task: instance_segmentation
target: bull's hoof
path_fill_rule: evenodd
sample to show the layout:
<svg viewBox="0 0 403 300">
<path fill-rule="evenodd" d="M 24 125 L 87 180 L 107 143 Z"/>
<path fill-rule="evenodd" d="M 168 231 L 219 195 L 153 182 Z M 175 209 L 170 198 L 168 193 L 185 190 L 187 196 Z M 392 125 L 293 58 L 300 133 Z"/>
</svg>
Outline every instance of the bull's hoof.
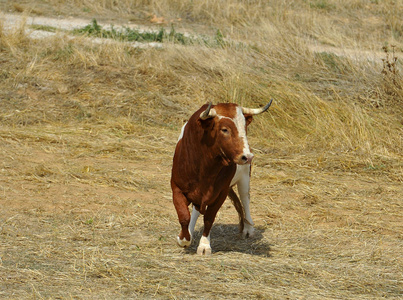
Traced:
<svg viewBox="0 0 403 300">
<path fill-rule="evenodd" d="M 205 256 L 211 255 L 212 251 L 211 247 L 208 245 L 199 245 L 197 249 L 197 254 L 200 255 L 207 255 Z"/>
<path fill-rule="evenodd" d="M 209 237 L 202 236 L 200 240 L 199 245 L 197 249 L 197 254 L 202 255 L 211 255 L 212 252 L 210 244 L 210 240 Z"/>
<path fill-rule="evenodd" d="M 252 225 L 246 224 L 245 225 L 245 226 L 242 232 L 242 237 L 245 238 L 252 237 L 254 234 L 255 229 L 254 228 Z"/>
<path fill-rule="evenodd" d="M 185 248 L 190 246 L 191 244 L 191 239 L 189 242 L 186 238 L 180 239 L 178 235 L 177 238 L 177 242 L 179 246 Z"/>
</svg>

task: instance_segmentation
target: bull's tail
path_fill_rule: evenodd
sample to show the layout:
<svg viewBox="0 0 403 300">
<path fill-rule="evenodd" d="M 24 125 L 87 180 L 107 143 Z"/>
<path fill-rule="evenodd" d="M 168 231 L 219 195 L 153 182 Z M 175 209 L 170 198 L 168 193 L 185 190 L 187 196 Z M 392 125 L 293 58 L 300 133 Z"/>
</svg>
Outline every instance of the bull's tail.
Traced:
<svg viewBox="0 0 403 300">
<path fill-rule="evenodd" d="M 228 195 L 232 202 L 235 208 L 238 213 L 239 218 L 239 222 L 240 232 L 242 232 L 244 228 L 245 220 L 245 212 L 242 204 L 238 196 L 235 192 L 231 186 Z"/>
</svg>

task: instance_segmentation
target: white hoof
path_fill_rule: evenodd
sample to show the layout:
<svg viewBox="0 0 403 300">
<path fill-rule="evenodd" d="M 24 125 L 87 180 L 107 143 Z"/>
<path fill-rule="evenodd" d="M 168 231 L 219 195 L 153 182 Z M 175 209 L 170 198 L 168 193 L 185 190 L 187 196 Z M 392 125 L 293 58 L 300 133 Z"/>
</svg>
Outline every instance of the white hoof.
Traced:
<svg viewBox="0 0 403 300">
<path fill-rule="evenodd" d="M 197 250 L 197 254 L 200 255 L 211 255 L 212 251 L 210 244 L 210 242 L 209 238 L 202 236 L 200 240 L 199 246 L 198 246 Z"/>
<path fill-rule="evenodd" d="M 242 236 L 243 238 L 252 237 L 254 234 L 255 229 L 254 228 L 252 225 L 245 223 L 244 228 L 242 232 Z"/>
<path fill-rule="evenodd" d="M 190 246 L 192 241 L 192 237 L 189 242 L 187 239 L 186 241 L 186 238 L 180 239 L 178 235 L 177 238 L 177 242 L 179 246 L 185 248 Z"/>
<path fill-rule="evenodd" d="M 201 245 L 203 246 L 198 246 L 197 250 L 197 254 L 200 255 L 207 255 L 205 256 L 211 255 L 212 251 L 211 247 L 209 246 Z"/>
</svg>

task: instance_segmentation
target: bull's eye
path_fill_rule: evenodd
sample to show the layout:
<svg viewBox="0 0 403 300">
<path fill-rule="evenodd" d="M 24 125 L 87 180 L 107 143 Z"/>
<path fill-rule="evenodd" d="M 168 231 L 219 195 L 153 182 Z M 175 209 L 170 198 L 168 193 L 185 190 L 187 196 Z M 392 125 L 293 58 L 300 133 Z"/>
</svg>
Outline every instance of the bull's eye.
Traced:
<svg viewBox="0 0 403 300">
<path fill-rule="evenodd" d="M 222 128 L 221 131 L 223 134 L 228 134 L 229 132 L 230 131 L 226 128 Z"/>
</svg>

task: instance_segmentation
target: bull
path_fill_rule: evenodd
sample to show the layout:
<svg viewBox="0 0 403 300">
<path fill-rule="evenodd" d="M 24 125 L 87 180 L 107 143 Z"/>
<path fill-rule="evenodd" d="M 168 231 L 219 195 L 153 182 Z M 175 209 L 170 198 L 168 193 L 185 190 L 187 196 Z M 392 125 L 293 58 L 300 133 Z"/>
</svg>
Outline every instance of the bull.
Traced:
<svg viewBox="0 0 403 300">
<path fill-rule="evenodd" d="M 177 237 L 177 243 L 182 247 L 187 247 L 191 245 L 196 222 L 200 214 L 204 215 L 204 229 L 196 252 L 201 255 L 210 255 L 212 250 L 210 244 L 210 231 L 218 211 L 228 196 L 231 198 L 239 215 L 241 232 L 243 236 L 253 236 L 254 229 L 249 206 L 250 175 L 253 156 L 247 140 L 247 127 L 252 122 L 253 116 L 267 111 L 271 104 L 272 99 L 265 107 L 255 109 L 245 108 L 233 103 L 222 103 L 215 105 L 210 103 L 203 106 L 191 116 L 189 120 L 182 128 L 176 147 L 173 159 L 171 182 L 173 201 L 181 227 L 181 231 Z M 232 188 L 237 185 L 239 197 Z M 194 206 L 190 215 L 189 204 Z"/>
</svg>

